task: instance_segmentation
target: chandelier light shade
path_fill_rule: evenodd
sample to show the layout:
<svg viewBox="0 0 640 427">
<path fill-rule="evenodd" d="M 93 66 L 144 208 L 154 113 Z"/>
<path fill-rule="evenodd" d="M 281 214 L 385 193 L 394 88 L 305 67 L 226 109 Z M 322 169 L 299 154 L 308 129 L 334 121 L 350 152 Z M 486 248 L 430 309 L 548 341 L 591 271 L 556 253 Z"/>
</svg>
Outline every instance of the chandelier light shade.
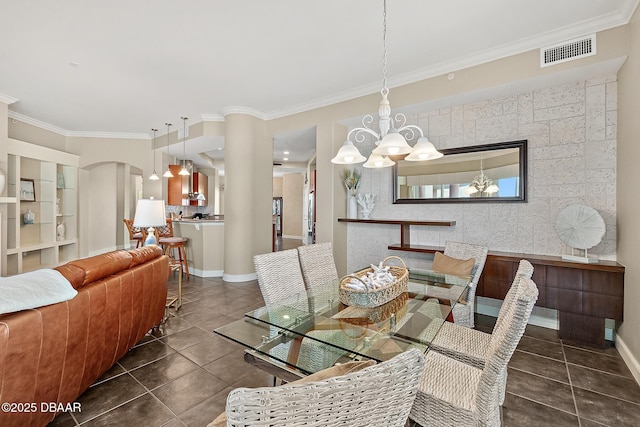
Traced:
<svg viewBox="0 0 640 427">
<path fill-rule="evenodd" d="M 391 166 L 396 163 L 390 159 L 386 156 L 382 156 L 378 154 L 372 153 L 367 162 L 363 164 L 363 167 L 368 168 L 382 168 Z"/>
<path fill-rule="evenodd" d="M 383 82 L 381 91 L 382 99 L 378 108 L 379 122 L 379 131 L 374 130 L 369 127 L 374 121 L 373 115 L 365 115 L 362 120 L 363 127 L 354 128 L 348 134 L 347 139 L 336 155 L 331 161 L 336 164 L 353 164 L 360 163 L 366 160 L 357 149 L 351 140 L 352 135 L 355 142 L 363 143 L 366 135 L 371 135 L 377 139 L 376 147 L 364 167 L 377 168 L 392 166 L 394 162 L 384 156 L 389 156 L 410 154 L 417 149 L 423 150 L 423 146 L 428 143 L 428 158 L 412 158 L 407 160 L 431 160 L 442 156 L 424 136 L 423 132 L 418 126 L 406 124 L 406 115 L 399 113 L 392 117 L 388 96 L 389 90 L 387 86 L 387 50 L 386 35 L 387 31 L 386 14 L 386 0 L 383 0 L 383 7 Z M 411 141 L 418 138 L 418 142 L 413 149 L 406 140 Z M 421 150 L 415 156 L 420 156 Z M 426 142 L 420 143 L 423 138 Z"/>
<path fill-rule="evenodd" d="M 170 158 L 169 153 L 169 141 L 170 129 L 171 123 L 164 123 L 167 127 L 167 154 Z M 163 175 L 163 177 L 168 178 L 173 178 L 174 176 L 170 169 L 169 165 L 168 165 L 166 170 Z"/>
<path fill-rule="evenodd" d="M 355 164 L 364 162 L 366 159 L 359 151 L 352 141 L 347 139 L 339 150 L 337 154 L 331 161 L 332 163 L 337 164 Z"/>
<path fill-rule="evenodd" d="M 433 160 L 443 157 L 443 154 L 437 151 L 434 145 L 429 141 L 427 137 L 422 137 L 418 139 L 418 140 L 411 153 L 406 156 L 404 160 L 412 161 L 416 161 Z"/>
<path fill-rule="evenodd" d="M 382 139 L 378 147 L 373 150 L 373 154 L 384 155 L 400 155 L 412 153 L 412 147 L 407 142 L 405 138 L 401 135 L 397 129 L 392 128 Z"/>
<path fill-rule="evenodd" d="M 189 175 L 189 171 L 186 167 L 186 123 L 187 117 L 180 117 L 183 121 L 183 158 L 182 167 L 178 174 L 182 176 L 184 176 Z"/>
<path fill-rule="evenodd" d="M 151 180 L 156 181 L 160 179 L 157 173 L 156 174 L 156 169 L 155 164 L 156 166 L 155 155 L 155 142 L 157 129 L 151 129 L 153 132 L 152 152 L 154 165 L 153 168 L 153 172 L 149 178 L 149 180 Z"/>
</svg>

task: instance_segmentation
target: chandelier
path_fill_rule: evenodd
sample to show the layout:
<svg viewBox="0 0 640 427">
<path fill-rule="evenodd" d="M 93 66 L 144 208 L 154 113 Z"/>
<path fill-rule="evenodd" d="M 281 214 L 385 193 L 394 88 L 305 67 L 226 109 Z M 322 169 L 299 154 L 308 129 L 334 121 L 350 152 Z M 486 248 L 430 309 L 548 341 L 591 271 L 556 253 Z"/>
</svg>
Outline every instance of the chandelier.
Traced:
<svg viewBox="0 0 640 427">
<path fill-rule="evenodd" d="M 387 86 L 387 52 L 386 35 L 387 31 L 386 18 L 386 0 L 384 0 L 383 27 L 383 79 L 381 92 L 382 98 L 378 109 L 379 121 L 379 131 L 375 131 L 370 126 L 375 121 L 372 115 L 363 116 L 362 123 L 363 127 L 358 127 L 349 131 L 345 142 L 331 162 L 335 164 L 354 164 L 363 162 L 367 160 L 359 151 L 351 140 L 352 136 L 355 142 L 364 142 L 365 136 L 372 135 L 376 140 L 376 147 L 363 167 L 374 168 L 381 168 L 391 166 L 395 163 L 388 156 L 408 154 L 404 160 L 415 161 L 430 160 L 439 158 L 443 156 L 424 135 L 422 130 L 418 126 L 406 124 L 406 116 L 400 112 L 391 117 L 391 109 L 388 99 L 389 90 Z M 416 144 L 413 148 L 407 143 L 407 139 L 413 140 L 418 136 Z"/>
<path fill-rule="evenodd" d="M 471 195 L 478 193 L 486 193 L 491 194 L 499 192 L 499 188 L 488 176 L 484 174 L 483 167 L 483 162 L 481 157 L 480 162 L 480 175 L 475 176 L 473 180 L 469 184 L 466 190 L 467 194 Z"/>
</svg>

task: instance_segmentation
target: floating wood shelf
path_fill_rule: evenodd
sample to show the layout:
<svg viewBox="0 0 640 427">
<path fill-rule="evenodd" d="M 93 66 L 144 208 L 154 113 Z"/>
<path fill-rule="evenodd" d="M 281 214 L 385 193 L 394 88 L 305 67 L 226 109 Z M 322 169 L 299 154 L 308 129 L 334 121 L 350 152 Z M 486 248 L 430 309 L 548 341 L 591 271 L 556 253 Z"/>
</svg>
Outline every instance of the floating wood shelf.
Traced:
<svg viewBox="0 0 640 427">
<path fill-rule="evenodd" d="M 408 248 L 411 247 L 410 240 L 410 228 L 412 225 L 421 226 L 444 226 L 446 227 L 455 226 L 456 221 L 442 220 L 403 220 L 381 219 L 360 219 L 338 218 L 338 222 L 368 223 L 369 224 L 383 224 L 400 225 L 401 229 L 401 241 L 400 246 Z"/>
</svg>

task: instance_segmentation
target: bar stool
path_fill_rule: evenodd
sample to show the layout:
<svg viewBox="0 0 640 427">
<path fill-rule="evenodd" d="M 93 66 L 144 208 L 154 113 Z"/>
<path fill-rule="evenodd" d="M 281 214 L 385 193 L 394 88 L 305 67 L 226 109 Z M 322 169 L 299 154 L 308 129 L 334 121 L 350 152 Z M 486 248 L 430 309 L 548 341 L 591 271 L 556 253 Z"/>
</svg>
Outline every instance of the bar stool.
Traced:
<svg viewBox="0 0 640 427">
<path fill-rule="evenodd" d="M 136 241 L 136 248 L 142 246 L 144 239 L 144 233 L 138 228 L 133 226 L 133 220 L 127 219 L 122 219 L 127 228 L 129 235 L 129 241 Z"/>
<path fill-rule="evenodd" d="M 190 277 L 189 269 L 186 255 L 185 246 L 189 239 L 182 237 L 177 237 L 173 235 L 173 225 L 171 219 L 166 219 L 166 226 L 160 226 L 155 228 L 156 236 L 158 240 L 158 244 L 163 248 L 163 253 L 171 257 L 171 264 L 177 264 L 182 265 L 182 269 L 186 274 L 186 278 Z M 177 250 L 177 259 L 174 255 L 174 249 Z"/>
<path fill-rule="evenodd" d="M 187 238 L 179 237 L 160 237 L 158 243 L 162 246 L 164 254 L 169 255 L 172 260 L 172 264 L 179 264 L 183 266 L 183 270 L 186 274 L 187 280 L 190 276 L 189 269 L 185 249 L 185 245 L 188 240 Z M 174 248 L 178 253 L 178 259 L 176 259 L 173 253 Z"/>
</svg>

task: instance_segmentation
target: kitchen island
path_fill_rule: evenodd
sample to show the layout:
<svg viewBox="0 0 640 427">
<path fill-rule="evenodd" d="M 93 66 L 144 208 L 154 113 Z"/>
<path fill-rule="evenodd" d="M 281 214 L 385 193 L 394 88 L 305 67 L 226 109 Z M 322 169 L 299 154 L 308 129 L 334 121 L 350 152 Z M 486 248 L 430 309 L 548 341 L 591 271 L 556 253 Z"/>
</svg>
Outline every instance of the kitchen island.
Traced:
<svg viewBox="0 0 640 427">
<path fill-rule="evenodd" d="M 173 220 L 174 235 L 187 238 L 186 251 L 190 273 L 199 277 L 222 277 L 224 266 L 224 220 L 194 219 Z"/>
</svg>

